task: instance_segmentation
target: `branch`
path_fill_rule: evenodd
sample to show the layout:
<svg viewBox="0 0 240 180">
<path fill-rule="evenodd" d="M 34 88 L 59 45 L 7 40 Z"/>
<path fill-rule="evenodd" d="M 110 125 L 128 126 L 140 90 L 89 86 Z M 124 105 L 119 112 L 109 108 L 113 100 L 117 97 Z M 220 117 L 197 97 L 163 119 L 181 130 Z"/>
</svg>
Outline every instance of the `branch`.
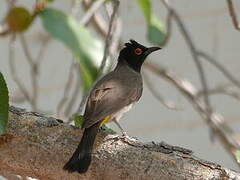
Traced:
<svg viewBox="0 0 240 180">
<path fill-rule="evenodd" d="M 73 0 L 72 3 L 70 13 L 73 17 L 76 17 L 80 9 L 81 5 L 81 0 Z"/>
<path fill-rule="evenodd" d="M 80 19 L 81 24 L 85 25 L 84 26 L 88 24 L 94 14 L 102 5 L 105 1 L 106 0 L 100 0 L 93 2 L 93 3 L 89 9 L 87 11 L 81 20 Z"/>
<path fill-rule="evenodd" d="M 99 133 L 96 142 L 92 163 L 89 170 L 86 174 L 81 175 L 77 173 L 70 174 L 62 170 L 62 167 L 76 147 L 82 133 L 82 130 L 73 127 L 61 122 L 61 121 L 51 117 L 46 117 L 41 114 L 33 112 L 27 112 L 21 108 L 10 107 L 10 121 L 8 130 L 9 134 L 0 136 L 0 174 L 3 176 L 7 174 L 16 174 L 25 177 L 32 177 L 40 179 L 50 180 L 69 179 L 74 180 L 81 179 L 89 179 L 93 180 L 102 179 L 113 179 L 117 180 L 130 179 L 157 179 L 161 180 L 170 179 L 174 180 L 185 179 L 229 179 L 231 180 L 240 178 L 240 174 L 222 167 L 220 165 L 202 160 L 194 156 L 192 151 L 184 148 L 169 145 L 165 143 L 147 143 L 137 142 L 129 144 L 119 140 L 111 140 L 113 135 L 108 134 L 103 130 Z"/>
<path fill-rule="evenodd" d="M 71 65 L 69 69 L 69 73 L 68 77 L 64 90 L 63 95 L 60 101 L 57 106 L 57 116 L 59 117 L 65 104 L 66 104 L 69 97 L 70 89 L 72 87 L 74 74 L 74 70 L 76 65 L 74 57 L 71 64 Z"/>
<path fill-rule="evenodd" d="M 71 112 L 73 116 L 75 113 L 76 115 L 76 112 L 72 113 L 73 108 L 77 101 L 79 104 L 78 100 L 80 99 L 77 98 L 79 93 L 80 93 L 81 89 L 82 78 L 81 80 L 79 73 L 80 75 L 80 68 L 78 63 L 75 67 L 75 69 L 74 69 L 76 73 L 76 83 L 72 93 L 71 97 L 67 106 L 66 107 L 65 112 L 64 112 L 66 117 L 70 117 L 69 116 Z"/>
<path fill-rule="evenodd" d="M 199 74 L 200 80 L 203 90 L 204 88 L 204 92 L 208 92 L 208 86 L 206 78 L 204 69 L 202 64 L 197 53 L 197 49 L 193 41 L 182 20 L 174 8 L 169 5 L 168 0 L 162 0 L 162 1 L 164 5 L 167 9 L 170 14 L 171 12 L 172 17 L 175 21 L 177 24 L 182 35 L 186 42 L 187 46 L 188 46 L 193 59 L 196 66 Z M 208 94 L 204 93 L 204 101 L 208 109 L 209 115 L 207 116 L 210 116 L 212 111 L 212 109 L 209 98 L 208 99 Z"/>
<path fill-rule="evenodd" d="M 223 146 L 230 154 L 235 161 L 239 167 L 239 163 L 236 158 L 238 154 L 236 153 L 240 151 L 240 141 L 234 134 L 233 130 L 228 126 L 223 117 L 219 114 L 215 112 L 212 112 L 210 116 L 209 115 L 208 107 L 204 102 L 204 104 L 199 100 L 197 96 L 198 94 L 198 90 L 189 82 L 181 78 L 173 72 L 169 71 L 151 63 L 151 64 L 146 62 L 145 67 L 153 73 L 157 75 L 162 77 L 167 80 L 171 83 L 186 97 L 196 110 L 203 118 L 207 122 L 208 122 L 215 134 L 219 139 Z M 208 90 L 207 92 L 205 91 L 204 93 L 208 93 Z"/>
<path fill-rule="evenodd" d="M 221 85 L 217 86 L 214 88 L 208 90 L 210 91 L 206 92 L 210 95 L 216 95 L 221 94 L 226 95 L 231 97 L 239 102 L 240 100 L 240 93 L 238 91 L 234 91 L 232 87 L 227 85 Z M 196 96 L 198 98 L 200 98 L 203 94 L 202 90 L 201 92 L 200 90 Z"/>
<path fill-rule="evenodd" d="M 108 62 L 107 66 L 105 68 L 105 72 L 109 72 L 111 70 L 112 66 L 114 63 L 113 59 L 114 59 L 116 54 L 118 54 L 118 50 L 120 45 L 121 34 L 122 30 L 122 24 L 121 17 L 118 15 L 114 15 L 116 16 L 112 26 L 113 26 L 111 32 L 112 30 L 111 36 L 111 40 L 108 41 L 111 41 L 111 45 L 109 45 L 109 54 L 110 60 Z M 105 4 L 105 10 L 108 15 L 108 16 L 110 19 L 113 18 L 113 11 L 116 11 L 113 9 L 117 8 L 116 6 L 120 6 L 117 4 L 120 2 L 115 1 L 113 6 L 115 6 L 115 7 L 112 7 L 110 3 Z M 105 38 L 106 40 L 107 35 L 107 33 Z M 109 25 L 111 28 L 110 24 Z"/>
<path fill-rule="evenodd" d="M 225 65 L 223 65 L 217 61 L 212 57 L 206 53 L 202 52 L 203 51 L 199 51 L 197 52 L 198 56 L 199 56 L 203 58 L 218 69 L 219 71 L 223 73 L 224 76 L 236 86 L 239 88 L 240 88 L 240 81 L 232 75 L 230 71 L 227 70 L 224 66 Z"/>
<path fill-rule="evenodd" d="M 99 15 L 95 15 L 98 13 L 96 11 L 92 18 L 94 20 L 92 21 L 95 28 L 102 36 L 106 36 L 107 32 L 107 26 L 106 22 L 105 22 L 103 17 L 98 14 Z M 86 0 L 82 0 L 82 3 L 85 10 L 88 10 L 90 7 L 91 3 L 90 3 Z M 88 25 L 87 23 L 86 26 Z"/>
<path fill-rule="evenodd" d="M 37 109 L 38 91 L 38 64 L 36 64 L 30 52 L 30 50 L 27 42 L 23 34 L 20 34 L 20 41 L 23 48 L 23 51 L 26 57 L 26 59 L 30 67 L 31 80 L 32 90 L 32 97 L 30 103 L 34 111 L 38 110 Z"/>
<path fill-rule="evenodd" d="M 163 97 L 162 96 L 155 87 L 146 73 L 143 73 L 143 78 L 146 85 L 154 97 L 162 104 L 166 107 L 172 110 L 180 110 L 183 108 L 179 106 L 181 105 L 178 105 L 171 101 L 166 99 Z"/>
<path fill-rule="evenodd" d="M 116 24 L 117 28 L 120 28 L 121 24 L 120 20 L 117 19 L 116 14 L 117 16 L 117 11 L 119 7 L 119 3 L 121 3 L 117 0 L 114 0 L 113 3 L 113 8 L 112 13 L 110 17 L 110 20 L 107 33 L 106 32 L 104 52 L 103 58 L 99 69 L 99 75 L 101 75 L 106 64 L 107 57 L 109 53 L 110 48 L 111 44 L 113 47 L 113 51 L 117 49 L 116 47 L 118 47 L 118 43 L 120 35 L 119 29 L 117 30 L 116 31 L 115 36 L 113 35 L 112 34 L 112 29 L 115 22 L 116 20 Z M 81 114 L 82 113 L 85 106 L 88 95 L 89 94 L 85 94 L 82 98 L 82 99 L 77 112 Z M 95 18 L 99 17 L 95 15 L 93 17 L 94 22 L 97 27 L 98 30 L 100 27 L 99 23 Z M 86 1 L 82 1 L 86 4 L 84 5 L 87 6 Z M 110 41 L 114 41 L 112 42 L 110 44 Z M 113 36 L 115 37 L 113 39 L 112 35 Z M 105 34 L 104 32 L 103 34 Z"/>
<path fill-rule="evenodd" d="M 113 3 L 113 10 L 110 20 L 108 30 L 107 36 L 105 42 L 104 53 L 99 70 L 100 73 L 103 73 L 103 70 L 106 64 L 107 58 L 108 56 L 111 43 L 110 42 L 112 39 L 112 29 L 115 19 L 119 5 L 120 2 L 118 0 L 114 0 Z"/>
<path fill-rule="evenodd" d="M 196 94 L 192 94 L 184 90 L 190 90 L 188 89 L 180 89 L 191 101 L 191 102 L 195 108 L 200 114 L 204 119 L 210 128 L 211 132 L 211 136 L 213 139 L 213 135 L 217 135 L 224 147 L 230 154 L 238 166 L 240 166 L 240 163 L 237 158 L 237 154 L 240 149 L 240 140 L 233 136 L 233 131 L 230 126 L 225 123 L 223 118 L 219 114 L 215 113 L 211 105 L 210 100 L 208 96 L 208 86 L 205 74 L 200 57 L 202 56 L 212 64 L 222 71 L 226 77 L 226 75 L 221 67 L 217 62 L 207 57 L 202 55 L 204 54 L 199 54 L 199 50 L 197 49 L 182 20 L 174 8 L 170 6 L 167 0 L 162 0 L 163 3 L 167 9 L 167 10 L 172 12 L 172 17 L 177 24 L 179 29 L 185 40 L 187 45 L 189 48 L 194 61 L 198 70 L 203 90 L 203 95 L 204 104 L 198 100 L 196 100 Z M 153 71 L 154 73 L 159 74 L 158 69 L 153 66 L 148 68 Z M 178 88 L 181 87 L 187 88 L 179 84 L 175 84 Z M 195 87 L 191 85 L 193 89 Z M 234 83 L 237 85 L 237 82 Z"/>
<path fill-rule="evenodd" d="M 27 100 L 30 102 L 32 102 L 32 100 L 28 92 L 26 87 L 25 86 L 22 82 L 18 75 L 17 74 L 16 68 L 15 65 L 16 64 L 15 61 L 15 37 L 16 39 L 15 35 L 13 35 L 10 37 L 9 46 L 9 65 L 11 74 L 14 81 L 17 85 L 19 89 Z"/>
<path fill-rule="evenodd" d="M 227 0 L 227 2 L 229 13 L 232 19 L 232 22 L 235 28 L 240 31 L 240 24 L 238 22 L 236 13 L 234 7 L 232 0 Z"/>
</svg>

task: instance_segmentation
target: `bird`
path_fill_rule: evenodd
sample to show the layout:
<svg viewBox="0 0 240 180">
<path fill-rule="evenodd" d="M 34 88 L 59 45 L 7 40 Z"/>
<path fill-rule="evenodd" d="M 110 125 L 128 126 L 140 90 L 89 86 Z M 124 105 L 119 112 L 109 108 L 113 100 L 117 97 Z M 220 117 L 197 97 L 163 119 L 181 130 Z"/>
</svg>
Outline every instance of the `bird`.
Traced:
<svg viewBox="0 0 240 180">
<path fill-rule="evenodd" d="M 109 122 L 115 122 L 117 126 L 121 129 L 123 136 L 126 136 L 126 132 L 123 130 L 118 122 L 124 113 L 130 110 L 133 104 L 134 104 L 139 100 L 142 95 L 143 87 L 143 83 L 141 73 L 141 68 L 147 56 L 153 52 L 162 48 L 157 46 L 153 47 L 147 47 L 143 45 L 132 39 L 123 45 L 125 45 L 123 49 L 119 53 L 117 64 L 114 70 L 110 72 L 97 81 L 91 90 L 88 97 L 84 114 L 83 115 L 83 120 L 82 127 L 84 130 L 81 140 L 78 146 L 69 161 L 64 165 L 63 169 L 70 173 L 75 172 L 82 173 L 86 173 L 91 163 L 91 156 L 95 139 L 99 129 L 102 124 Z"/>
</svg>

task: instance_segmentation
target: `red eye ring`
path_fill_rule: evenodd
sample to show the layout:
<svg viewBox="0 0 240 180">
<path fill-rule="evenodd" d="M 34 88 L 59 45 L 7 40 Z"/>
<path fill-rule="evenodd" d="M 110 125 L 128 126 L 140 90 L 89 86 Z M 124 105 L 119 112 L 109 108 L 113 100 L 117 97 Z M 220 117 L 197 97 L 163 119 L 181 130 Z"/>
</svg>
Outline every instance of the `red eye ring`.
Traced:
<svg viewBox="0 0 240 180">
<path fill-rule="evenodd" d="M 140 55 L 142 54 L 142 49 L 138 48 L 137 48 L 134 50 L 135 54 Z"/>
</svg>

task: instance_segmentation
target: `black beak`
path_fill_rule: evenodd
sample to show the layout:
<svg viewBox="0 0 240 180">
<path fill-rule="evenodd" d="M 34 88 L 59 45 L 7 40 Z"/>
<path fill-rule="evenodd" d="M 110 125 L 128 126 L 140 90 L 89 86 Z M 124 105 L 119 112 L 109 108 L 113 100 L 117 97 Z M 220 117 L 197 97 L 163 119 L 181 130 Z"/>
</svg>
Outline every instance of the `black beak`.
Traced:
<svg viewBox="0 0 240 180">
<path fill-rule="evenodd" d="M 160 47 L 151 47 L 147 49 L 146 54 L 147 55 L 148 55 L 153 52 L 159 50 L 163 48 Z"/>
</svg>

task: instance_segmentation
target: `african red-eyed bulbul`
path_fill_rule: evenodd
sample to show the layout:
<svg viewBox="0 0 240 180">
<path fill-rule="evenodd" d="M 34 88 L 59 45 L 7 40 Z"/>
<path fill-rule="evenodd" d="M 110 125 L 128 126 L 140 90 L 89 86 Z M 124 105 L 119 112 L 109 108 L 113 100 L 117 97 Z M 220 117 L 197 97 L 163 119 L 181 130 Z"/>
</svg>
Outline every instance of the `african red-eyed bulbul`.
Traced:
<svg viewBox="0 0 240 180">
<path fill-rule="evenodd" d="M 87 171 L 89 166 L 91 162 L 91 156 L 94 142 L 99 128 L 102 124 L 106 122 L 113 121 L 122 129 L 118 123 L 118 120 L 122 117 L 123 113 L 127 112 L 135 102 L 139 100 L 142 94 L 143 87 L 142 85 L 141 68 L 147 56 L 153 52 L 162 48 L 158 47 L 152 47 L 148 48 L 140 44 L 133 40 L 130 40 L 120 52 L 117 65 L 114 70 L 104 76 L 96 83 L 92 89 L 88 98 L 86 108 L 83 117 L 83 121 L 82 128 L 84 128 L 84 132 L 81 141 L 69 161 L 65 164 L 64 169 L 70 172 L 76 172 L 83 173 Z"/>
</svg>

